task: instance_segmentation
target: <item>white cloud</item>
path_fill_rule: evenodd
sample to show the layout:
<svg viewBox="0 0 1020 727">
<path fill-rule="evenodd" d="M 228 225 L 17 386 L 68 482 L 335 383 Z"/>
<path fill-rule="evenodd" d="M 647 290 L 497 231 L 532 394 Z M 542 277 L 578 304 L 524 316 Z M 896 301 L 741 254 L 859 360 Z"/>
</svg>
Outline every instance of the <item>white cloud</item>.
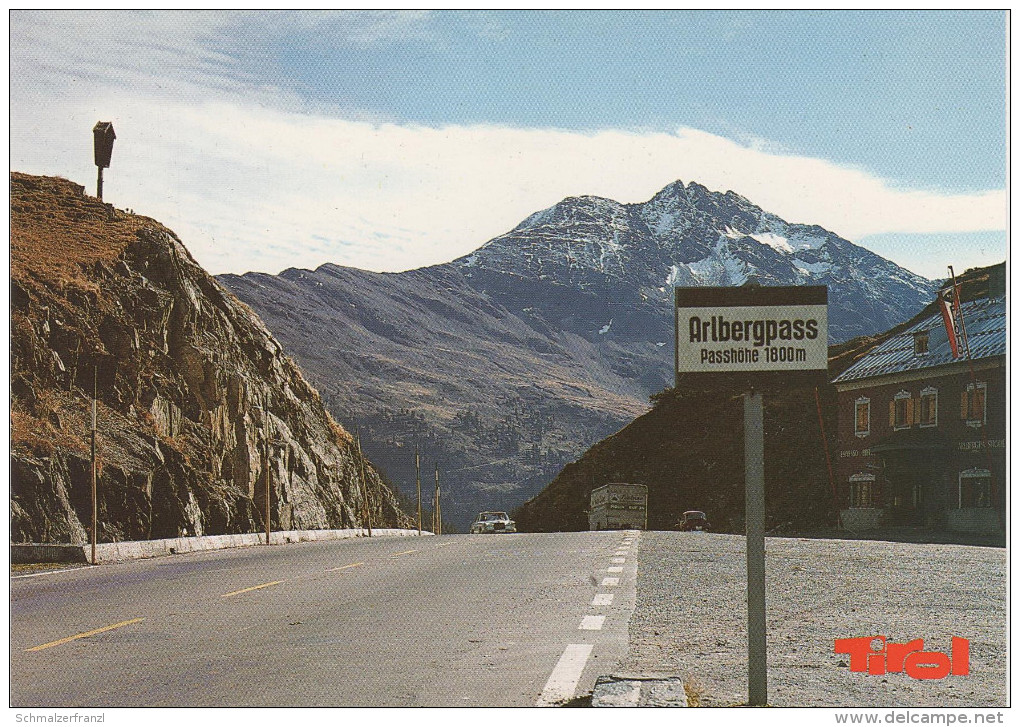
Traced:
<svg viewBox="0 0 1020 727">
<path fill-rule="evenodd" d="M 313 267 L 327 261 L 379 270 L 398 270 L 451 260 L 511 228 L 527 216 L 570 195 L 594 194 L 626 202 L 643 201 L 677 178 L 721 191 L 733 190 L 789 221 L 819 224 L 850 239 L 881 233 L 941 233 L 1005 229 L 1006 195 L 1001 189 L 967 195 L 900 189 L 861 170 L 796 155 L 757 139 L 744 144 L 690 128 L 669 133 L 608 130 L 595 133 L 478 125 L 435 128 L 364 122 L 303 110 L 303 99 L 257 68 L 265 59 L 266 34 L 312 33 L 329 23 L 329 40 L 354 46 L 389 43 L 428 32 L 422 15 L 398 13 L 273 16 L 275 23 L 238 14 L 161 14 L 15 13 L 11 23 L 11 165 L 21 172 L 62 175 L 93 187 L 90 128 L 98 120 L 112 120 L 119 135 L 105 185 L 106 200 L 154 217 L 176 230 L 198 260 L 212 272 L 277 271 L 290 266 Z"/>
<path fill-rule="evenodd" d="M 12 163 L 15 169 L 92 180 L 87 134 L 93 119 L 113 119 L 118 135 L 113 164 L 106 176 L 106 199 L 160 219 L 180 233 L 197 259 L 213 272 L 271 271 L 334 262 L 379 270 L 398 270 L 449 260 L 510 229 L 527 216 L 570 195 L 593 194 L 627 202 L 644 201 L 674 179 L 694 180 L 718 191 L 733 190 L 789 221 L 819 224 L 850 239 L 885 232 L 930 233 L 1004 229 L 1006 202 L 1002 190 L 965 195 L 898 189 L 862 171 L 843 168 L 823 160 L 771 153 L 697 130 L 681 129 L 674 134 L 609 131 L 587 134 L 566 131 L 479 126 L 432 128 L 362 123 L 223 102 L 149 104 L 128 99 L 102 107 L 82 107 L 62 118 L 30 119 L 19 113 L 12 117 Z"/>
</svg>

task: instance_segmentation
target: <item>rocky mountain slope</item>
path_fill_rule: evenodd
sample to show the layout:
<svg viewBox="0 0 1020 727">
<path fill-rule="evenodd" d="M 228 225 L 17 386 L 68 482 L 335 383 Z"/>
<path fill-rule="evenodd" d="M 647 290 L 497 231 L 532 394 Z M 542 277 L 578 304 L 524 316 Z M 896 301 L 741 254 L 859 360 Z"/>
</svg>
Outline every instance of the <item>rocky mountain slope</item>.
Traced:
<svg viewBox="0 0 1020 727">
<path fill-rule="evenodd" d="M 84 194 L 83 188 L 66 180 L 11 174 L 11 542 L 86 542 L 91 510 L 89 449 L 93 384 L 98 389 L 99 541 L 106 541 L 261 531 L 266 507 L 264 443 L 270 440 L 271 514 L 273 528 L 333 528 L 361 526 L 363 500 L 357 477 L 359 460 L 350 435 L 329 417 L 319 397 L 259 318 L 198 266 L 174 234 L 151 219 L 125 213 Z M 374 524 L 396 526 L 409 524 L 394 494 L 369 462 L 365 466 Z"/>
<path fill-rule="evenodd" d="M 829 287 L 830 333 L 834 342 L 878 332 L 912 315 L 933 297 L 930 282 L 819 227 L 787 223 L 731 192 L 720 195 L 694 183 L 675 182 L 641 205 L 593 197 L 569 198 L 526 219 L 513 230 L 452 263 L 395 274 L 378 274 L 326 264 L 314 271 L 290 269 L 277 276 L 253 273 L 221 276 L 221 281 L 260 314 L 320 390 L 332 412 L 348 425 L 357 416 L 368 441 L 366 450 L 406 492 L 414 485 L 412 446 L 420 441 L 429 461 L 439 461 L 446 473 L 450 503 L 443 509 L 464 529 L 478 509 L 510 507 L 537 493 L 567 461 L 648 409 L 648 397 L 672 385 L 674 285 L 824 284 Z"/>
<path fill-rule="evenodd" d="M 585 452 L 580 458 L 564 467 L 546 489 L 515 511 L 518 526 L 525 531 L 586 530 L 591 489 L 610 482 L 635 482 L 649 486 L 649 529 L 674 529 L 684 509 L 699 509 L 708 513 L 715 531 L 742 532 L 744 511 L 743 420 L 740 375 L 708 379 L 691 374 L 656 397 L 653 409 Z M 767 527 L 794 533 L 833 526 L 837 508 L 830 484 L 815 393 L 817 387 L 828 445 L 834 447 L 836 430 L 836 390 L 828 383 L 877 345 L 938 311 L 934 300 L 913 317 L 875 336 L 863 336 L 829 347 L 829 373 L 822 378 L 806 373 L 783 377 L 782 385 L 764 386 Z M 990 290 L 1005 290 L 1005 264 L 973 269 L 960 276 L 962 301 L 988 296 Z"/>
</svg>

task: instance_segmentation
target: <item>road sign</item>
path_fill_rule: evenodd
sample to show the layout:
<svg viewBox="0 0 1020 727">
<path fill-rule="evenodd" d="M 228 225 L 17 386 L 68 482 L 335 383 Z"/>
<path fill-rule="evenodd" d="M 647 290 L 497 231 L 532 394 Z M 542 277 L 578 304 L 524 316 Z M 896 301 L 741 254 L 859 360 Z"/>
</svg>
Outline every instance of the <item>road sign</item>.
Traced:
<svg viewBox="0 0 1020 727">
<path fill-rule="evenodd" d="M 676 288 L 676 373 L 751 372 L 826 370 L 828 363 L 827 308 L 827 288 L 823 286 L 790 286 L 784 287 L 745 286 L 724 288 Z"/>
<path fill-rule="evenodd" d="M 723 288 L 675 288 L 676 358 L 675 373 L 678 384 L 681 374 L 747 372 L 744 403 L 745 514 L 748 622 L 748 705 L 767 705 L 767 655 L 766 642 L 764 428 L 762 392 L 756 389 L 767 380 L 775 384 L 781 372 L 828 371 L 827 294 L 826 286 L 803 286 L 781 287 L 746 286 Z"/>
</svg>

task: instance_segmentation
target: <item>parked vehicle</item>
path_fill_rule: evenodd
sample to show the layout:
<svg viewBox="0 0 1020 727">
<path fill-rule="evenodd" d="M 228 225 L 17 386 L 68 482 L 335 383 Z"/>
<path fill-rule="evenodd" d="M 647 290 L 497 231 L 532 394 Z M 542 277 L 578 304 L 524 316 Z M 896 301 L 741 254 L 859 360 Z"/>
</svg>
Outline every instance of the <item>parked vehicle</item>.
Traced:
<svg viewBox="0 0 1020 727">
<path fill-rule="evenodd" d="M 679 526 L 680 531 L 707 531 L 711 528 L 705 513 L 701 511 L 692 510 L 683 513 Z"/>
<path fill-rule="evenodd" d="M 483 512 L 478 515 L 476 520 L 472 525 L 470 529 L 470 534 L 501 533 L 517 533 L 515 523 L 505 512 Z"/>
<path fill-rule="evenodd" d="M 592 490 L 590 498 L 589 530 L 637 529 L 642 530 L 647 529 L 647 510 L 648 498 L 647 487 L 641 484 L 621 483 L 610 483 Z"/>
</svg>

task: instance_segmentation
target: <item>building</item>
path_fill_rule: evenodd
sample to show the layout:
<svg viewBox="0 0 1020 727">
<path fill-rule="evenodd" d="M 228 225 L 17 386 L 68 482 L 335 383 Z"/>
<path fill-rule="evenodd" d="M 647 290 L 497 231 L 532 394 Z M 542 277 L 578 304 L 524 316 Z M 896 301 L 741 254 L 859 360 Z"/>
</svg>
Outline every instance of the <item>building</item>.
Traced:
<svg viewBox="0 0 1020 727">
<path fill-rule="evenodd" d="M 856 531 L 887 525 L 912 525 L 966 532 L 993 532 L 1004 527 L 1006 493 L 1006 301 L 1004 291 L 962 304 L 961 311 L 969 342 L 970 360 L 962 344 L 959 359 L 954 357 L 942 315 L 937 311 L 875 347 L 833 381 L 838 393 L 838 449 L 835 467 L 843 527 Z"/>
</svg>

